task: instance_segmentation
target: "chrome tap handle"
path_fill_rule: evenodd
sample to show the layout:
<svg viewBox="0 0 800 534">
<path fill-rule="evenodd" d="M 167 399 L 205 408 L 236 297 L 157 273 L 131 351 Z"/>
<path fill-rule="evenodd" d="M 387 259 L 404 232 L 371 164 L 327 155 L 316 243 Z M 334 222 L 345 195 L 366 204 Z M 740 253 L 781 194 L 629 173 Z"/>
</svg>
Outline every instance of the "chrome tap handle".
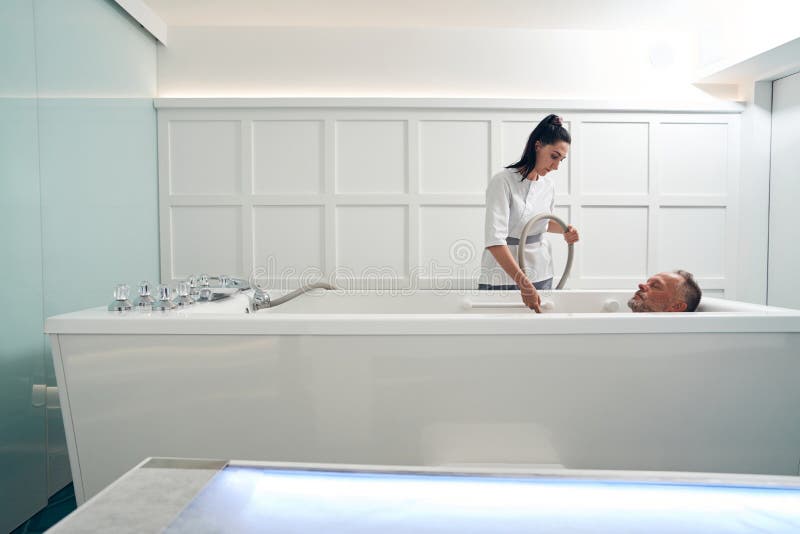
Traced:
<svg viewBox="0 0 800 534">
<path fill-rule="evenodd" d="M 132 309 L 132 305 L 129 299 L 129 286 L 125 284 L 118 284 L 114 291 L 114 296 L 115 300 L 108 306 L 108 310 L 118 312 L 127 311 Z"/>
<path fill-rule="evenodd" d="M 175 306 L 171 299 L 171 288 L 166 285 L 159 285 L 159 292 L 160 300 L 154 303 L 152 307 L 153 311 L 167 311 L 173 309 Z"/>
<path fill-rule="evenodd" d="M 196 277 L 196 282 L 195 291 L 193 295 L 197 300 L 204 300 L 206 301 L 211 300 L 212 292 L 209 287 L 210 286 L 208 274 L 201 274 Z"/>
<path fill-rule="evenodd" d="M 171 300 L 171 289 L 169 286 L 165 285 L 161 285 L 160 284 L 159 289 L 160 300 Z"/>
<path fill-rule="evenodd" d="M 134 304 L 139 311 L 150 311 L 155 300 L 151 294 L 151 287 L 149 281 L 141 281 L 138 287 L 138 297 L 135 301 Z"/>
<path fill-rule="evenodd" d="M 200 288 L 199 279 L 199 275 L 190 275 L 186 280 L 189 286 L 189 295 L 196 301 L 199 297 Z"/>
<path fill-rule="evenodd" d="M 194 304 L 194 300 L 190 294 L 191 290 L 190 286 L 188 282 L 180 282 L 177 287 L 177 293 L 178 295 L 174 303 L 179 307 L 187 306 L 193 304 Z"/>
<path fill-rule="evenodd" d="M 188 283 L 186 282 L 180 282 L 177 287 L 177 292 L 178 296 L 189 296 L 190 292 L 190 287 Z"/>
<path fill-rule="evenodd" d="M 142 281 L 139 285 L 139 296 L 151 296 L 150 282 L 148 281 Z"/>
</svg>

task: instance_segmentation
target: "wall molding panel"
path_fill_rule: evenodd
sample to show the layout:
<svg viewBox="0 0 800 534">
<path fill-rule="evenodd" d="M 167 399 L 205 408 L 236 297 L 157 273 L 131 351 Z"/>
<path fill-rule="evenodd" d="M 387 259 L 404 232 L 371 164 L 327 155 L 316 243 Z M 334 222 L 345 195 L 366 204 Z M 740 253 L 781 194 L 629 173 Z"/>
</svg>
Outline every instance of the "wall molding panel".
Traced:
<svg viewBox="0 0 800 534">
<path fill-rule="evenodd" d="M 507 109 L 503 106 L 458 108 L 446 104 L 409 107 L 336 105 L 243 107 L 234 100 L 192 107 L 182 98 L 172 108 L 168 99 L 159 99 L 158 108 L 161 257 L 161 280 L 172 283 L 194 273 L 225 274 L 255 278 L 269 288 L 286 289 L 320 278 L 346 288 L 417 289 L 474 288 L 483 248 L 484 190 L 491 175 L 520 156 L 532 127 L 550 111 L 542 109 Z M 683 268 L 695 273 L 706 294 L 735 297 L 738 247 L 739 111 L 733 108 L 688 111 L 561 111 L 574 140 L 569 157 L 552 176 L 556 183 L 556 213 L 580 229 L 582 237 L 567 287 L 592 289 L 633 287 L 655 271 Z M 566 246 L 558 235 L 549 234 L 559 274 L 566 259 Z"/>
</svg>

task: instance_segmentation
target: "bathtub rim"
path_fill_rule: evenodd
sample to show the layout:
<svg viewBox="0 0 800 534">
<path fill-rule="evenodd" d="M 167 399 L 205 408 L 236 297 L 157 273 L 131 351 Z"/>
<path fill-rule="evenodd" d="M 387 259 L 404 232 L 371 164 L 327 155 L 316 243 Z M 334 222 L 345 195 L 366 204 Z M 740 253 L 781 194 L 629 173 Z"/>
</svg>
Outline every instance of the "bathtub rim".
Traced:
<svg viewBox="0 0 800 534">
<path fill-rule="evenodd" d="M 278 313 L 260 312 L 249 314 L 226 311 L 218 313 L 196 313 L 179 311 L 143 313 L 135 311 L 119 313 L 109 312 L 104 306 L 53 316 L 46 319 L 44 330 L 45 334 L 148 334 L 203 335 L 334 335 L 361 336 L 384 335 L 479 335 L 646 334 L 717 333 L 787 333 L 800 332 L 800 311 L 710 298 L 705 301 L 711 305 L 738 304 L 751 310 L 726 312 L 716 311 L 677 314 L 633 313 L 628 312 L 602 313 L 483 313 L 477 312 L 416 314 L 412 313 Z M 239 295 L 239 304 L 247 303 L 247 296 Z M 588 290 L 595 294 L 609 291 Z"/>
</svg>

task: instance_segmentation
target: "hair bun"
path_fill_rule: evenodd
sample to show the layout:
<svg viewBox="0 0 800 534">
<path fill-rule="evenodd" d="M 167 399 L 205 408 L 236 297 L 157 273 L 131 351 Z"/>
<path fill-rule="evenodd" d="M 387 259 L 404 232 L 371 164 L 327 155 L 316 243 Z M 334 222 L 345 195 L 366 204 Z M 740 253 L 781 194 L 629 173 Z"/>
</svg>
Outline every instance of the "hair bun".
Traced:
<svg viewBox="0 0 800 534">
<path fill-rule="evenodd" d="M 553 125 L 558 126 L 562 126 L 562 119 L 561 117 L 557 115 L 553 115 L 551 121 L 549 122 Z"/>
</svg>

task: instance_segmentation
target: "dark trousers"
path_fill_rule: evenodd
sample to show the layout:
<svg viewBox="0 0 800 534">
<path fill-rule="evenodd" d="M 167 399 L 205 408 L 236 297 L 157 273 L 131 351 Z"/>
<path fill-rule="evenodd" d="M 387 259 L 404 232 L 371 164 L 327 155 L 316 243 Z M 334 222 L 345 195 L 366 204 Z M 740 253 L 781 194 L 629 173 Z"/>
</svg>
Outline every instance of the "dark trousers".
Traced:
<svg viewBox="0 0 800 534">
<path fill-rule="evenodd" d="M 514 284 L 506 285 L 501 285 L 479 284 L 478 289 L 481 290 L 519 290 L 518 286 Z M 533 283 L 534 287 L 538 290 L 548 290 L 552 289 L 552 285 L 553 279 L 552 278 Z"/>
</svg>

